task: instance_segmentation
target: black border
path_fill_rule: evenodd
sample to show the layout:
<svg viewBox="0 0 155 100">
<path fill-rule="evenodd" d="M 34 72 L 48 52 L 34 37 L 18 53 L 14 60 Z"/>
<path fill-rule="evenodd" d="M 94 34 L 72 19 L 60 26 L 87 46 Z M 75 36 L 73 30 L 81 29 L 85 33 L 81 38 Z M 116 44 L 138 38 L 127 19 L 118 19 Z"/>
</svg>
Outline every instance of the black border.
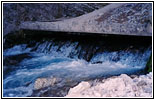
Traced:
<svg viewBox="0 0 155 100">
<path fill-rule="evenodd" d="M 1 99 L 154 99 L 154 8 L 154 1 L 1 1 L 1 95 Z M 58 3 L 63 2 L 61 3 L 65 2 L 69 3 L 72 2 L 74 3 L 79 2 L 77 3 L 82 2 L 88 2 L 92 3 L 97 2 L 97 3 L 112 2 L 124 2 L 122 3 L 127 2 L 136 2 L 140 3 L 140 2 L 144 3 L 142 2 L 152 3 L 153 7 L 152 5 L 153 11 L 152 9 L 153 13 L 153 17 L 152 15 L 153 19 L 152 23 L 153 21 L 152 25 L 153 24 L 152 26 L 153 26 L 152 28 L 153 28 L 152 38 L 153 36 L 152 40 L 153 38 L 153 53 L 152 51 L 153 56 L 151 57 L 153 57 L 152 61 L 153 61 L 152 71 L 153 77 L 153 89 L 152 94 L 153 92 L 152 98 L 138 98 L 140 97 L 136 98 L 137 97 L 133 98 L 134 97 L 128 98 L 115 98 L 117 97 L 113 98 L 80 98 L 82 97 L 78 98 L 74 98 L 76 97 L 70 98 L 63 98 L 55 97 L 51 97 L 45 98 L 47 97 L 43 98 L 45 97 L 33 97 L 35 98 L 29 97 L 20 97 L 22 98 L 18 97 L 19 98 L 14 97 L 10 98 L 6 97 L 6 98 L 2 96 L 3 95 L 2 92 L 2 80 L 3 82 L 2 78 L 3 80 L 2 73 L 2 68 L 3 66 L 2 61 L 3 63 L 2 57 L 3 59 L 2 55 L 3 57 L 2 52 L 3 47 L 2 40 L 2 33 L 3 35 L 2 30 L 3 30 L 2 27 L 2 19 L 3 21 L 2 16 L 2 6 L 3 8 L 2 4 L 4 3 L 8 3 L 7 2 L 11 3 L 18 2 L 40 2 L 44 3 L 49 2 L 60 2 Z"/>
</svg>

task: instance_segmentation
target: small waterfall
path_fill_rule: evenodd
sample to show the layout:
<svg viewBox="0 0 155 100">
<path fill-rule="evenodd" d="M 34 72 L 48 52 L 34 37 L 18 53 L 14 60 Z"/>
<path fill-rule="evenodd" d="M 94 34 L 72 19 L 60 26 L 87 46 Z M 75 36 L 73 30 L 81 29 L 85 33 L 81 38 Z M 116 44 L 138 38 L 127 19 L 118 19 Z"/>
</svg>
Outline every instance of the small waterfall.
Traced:
<svg viewBox="0 0 155 100">
<path fill-rule="evenodd" d="M 129 47 L 118 50 L 117 50 L 119 47 L 112 48 L 115 50 L 111 50 L 111 48 L 108 50 L 102 48 L 105 48 L 109 46 L 105 45 L 104 44 L 104 40 L 100 47 L 96 44 L 92 43 L 92 45 L 90 44 L 83 44 L 77 41 L 74 42 L 70 41 L 63 42 L 63 41 L 56 42 L 53 40 L 49 40 L 51 41 L 47 41 L 40 43 L 36 43 L 36 44 L 32 49 L 31 47 L 31 51 L 35 51 L 35 52 L 47 54 L 54 57 L 67 57 L 77 59 L 83 59 L 89 62 L 94 63 L 101 63 L 107 61 L 118 62 L 129 65 L 132 67 L 137 66 L 141 66 L 145 67 L 147 61 L 150 55 L 151 51 L 151 46 L 146 48 L 144 47 L 137 47 L 132 45 Z M 101 40 L 100 42 L 102 42 Z M 120 45 L 121 47 L 121 44 Z"/>
<path fill-rule="evenodd" d="M 33 89 L 35 80 L 40 77 L 57 77 L 63 79 L 61 86 L 63 86 L 66 84 L 66 80 L 76 81 L 79 82 L 85 80 L 99 78 L 114 75 L 118 75 L 123 73 L 130 74 L 135 74 L 140 72 L 144 69 L 149 58 L 151 53 L 152 48 L 152 44 L 151 37 L 124 36 L 106 35 L 105 36 L 93 34 L 87 35 L 89 34 L 74 33 L 70 34 L 70 33 L 55 32 L 35 31 L 31 31 L 25 30 L 21 36 L 16 36 L 16 40 L 15 37 L 10 35 L 5 38 L 4 50 L 3 55 L 4 59 L 3 78 L 3 95 L 7 97 L 10 96 L 34 96 L 34 90 Z M 40 96 L 40 91 L 36 96 Z M 59 86 L 56 88 L 64 88 Z M 52 95 L 47 96 L 54 96 L 54 94 L 50 94 Z M 63 97 L 64 95 L 58 95 Z"/>
</svg>

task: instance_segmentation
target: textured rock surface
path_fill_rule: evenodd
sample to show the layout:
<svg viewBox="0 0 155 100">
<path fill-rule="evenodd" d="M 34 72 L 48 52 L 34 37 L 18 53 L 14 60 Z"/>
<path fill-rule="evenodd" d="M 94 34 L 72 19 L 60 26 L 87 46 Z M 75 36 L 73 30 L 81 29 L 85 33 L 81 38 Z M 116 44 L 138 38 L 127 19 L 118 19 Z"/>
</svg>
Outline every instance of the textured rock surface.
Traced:
<svg viewBox="0 0 155 100">
<path fill-rule="evenodd" d="M 50 86 L 52 86 L 56 83 L 57 79 L 55 78 L 39 78 L 35 81 L 34 88 L 34 89 L 38 90 L 36 89 L 40 89 Z"/>
<path fill-rule="evenodd" d="M 112 34 L 116 34 L 133 35 L 148 36 L 152 36 L 152 4 L 150 3 L 143 3 L 145 4 L 139 3 L 133 3 L 127 4 L 123 3 L 119 4 L 118 3 L 116 4 L 110 4 L 106 6 L 105 7 L 95 11 L 75 18 L 67 19 L 62 21 L 50 22 L 26 22 L 21 24 L 20 28 L 23 29 L 40 30 L 57 31 L 76 32 L 86 32 L 93 33 Z"/>
<path fill-rule="evenodd" d="M 133 78 L 133 79 L 128 76 L 125 74 L 123 74 L 117 77 L 114 77 L 102 80 L 102 82 L 95 82 L 95 84 L 92 82 L 82 82 L 73 88 L 71 88 L 67 96 L 65 97 L 152 97 L 152 74 L 150 71 L 150 73 L 146 75 L 142 75 L 138 77 Z"/>
<path fill-rule="evenodd" d="M 60 20 L 63 18 L 67 18 L 76 17 L 82 15 L 86 13 L 91 12 L 104 6 L 108 4 L 106 4 L 84 3 L 52 3 L 31 3 L 4 3 L 3 6 L 3 31 L 4 35 L 5 35 L 10 32 L 16 30 L 18 30 L 18 25 L 19 27 L 20 23 L 27 21 L 47 21 L 51 22 L 52 21 L 56 21 L 56 19 Z"/>
</svg>

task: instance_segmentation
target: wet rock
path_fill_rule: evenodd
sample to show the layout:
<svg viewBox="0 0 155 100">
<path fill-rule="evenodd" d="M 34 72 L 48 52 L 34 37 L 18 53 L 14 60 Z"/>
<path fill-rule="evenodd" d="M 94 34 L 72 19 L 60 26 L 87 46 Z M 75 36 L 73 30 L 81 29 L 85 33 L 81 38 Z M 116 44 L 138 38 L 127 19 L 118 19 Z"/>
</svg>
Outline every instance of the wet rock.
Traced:
<svg viewBox="0 0 155 100">
<path fill-rule="evenodd" d="M 147 74 L 149 75 L 143 75 L 139 77 L 131 78 L 128 75 L 124 74 L 123 74 L 119 76 L 106 79 L 105 80 L 101 82 L 97 82 L 95 85 L 91 86 L 88 85 L 88 82 L 82 82 L 78 85 L 73 88 L 71 88 L 66 97 L 152 97 L 152 78 L 149 77 L 152 76 L 152 73 Z"/>
<path fill-rule="evenodd" d="M 73 81 L 68 82 L 66 79 L 61 80 L 61 78 L 56 78 L 57 81 L 56 82 L 54 85 L 50 85 L 44 88 L 36 89 L 34 89 L 32 94 L 31 97 L 62 97 L 66 96 L 70 88 L 74 87 L 74 86 L 78 85 L 79 82 Z M 48 79 L 50 78 L 45 78 Z"/>
<path fill-rule="evenodd" d="M 16 70 L 21 67 L 16 67 L 16 65 L 17 65 L 25 59 L 27 58 L 31 58 L 32 56 L 31 57 L 28 53 L 24 53 L 24 54 L 13 55 L 9 56 L 3 56 L 3 73 L 4 73 L 3 77 L 5 78 L 7 75 Z"/>
<path fill-rule="evenodd" d="M 13 55 L 7 56 L 3 56 L 4 66 L 10 66 L 19 64 L 21 61 L 27 58 L 31 58 L 32 56 L 31 57 L 28 53 L 24 53 L 24 54 Z"/>
<path fill-rule="evenodd" d="M 28 86 L 33 82 L 31 81 L 27 82 L 23 85 L 27 87 Z"/>
<path fill-rule="evenodd" d="M 53 77 L 54 78 L 39 78 L 35 81 L 34 86 L 34 88 L 35 90 L 43 88 L 50 86 L 52 86 L 57 82 L 57 78 Z"/>
</svg>

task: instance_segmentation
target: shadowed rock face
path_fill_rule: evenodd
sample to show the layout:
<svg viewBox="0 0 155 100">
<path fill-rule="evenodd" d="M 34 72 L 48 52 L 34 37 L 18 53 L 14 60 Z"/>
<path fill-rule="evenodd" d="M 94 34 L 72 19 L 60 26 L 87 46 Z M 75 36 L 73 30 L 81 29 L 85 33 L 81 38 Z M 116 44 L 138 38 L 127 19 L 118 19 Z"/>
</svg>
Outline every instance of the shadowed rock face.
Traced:
<svg viewBox="0 0 155 100">
<path fill-rule="evenodd" d="M 144 3 L 146 4 L 140 3 L 132 3 L 128 4 L 123 3 L 119 4 L 110 4 L 102 8 L 91 13 L 86 14 L 76 18 L 68 19 L 62 21 L 52 22 L 28 22 L 22 23 L 20 29 L 41 30 L 56 31 L 75 32 L 87 32 L 92 33 L 111 34 L 118 34 L 129 35 L 148 36 L 152 36 L 152 4 L 150 3 Z"/>
<path fill-rule="evenodd" d="M 56 21 L 56 19 L 68 18 L 75 17 L 91 12 L 104 6 L 108 4 L 103 3 L 99 4 L 93 3 L 4 3 L 3 6 L 3 26 L 4 26 L 3 30 L 4 35 L 5 35 L 10 32 L 16 30 L 18 30 L 18 25 L 19 27 L 20 23 L 27 21 L 41 21 L 45 22 L 49 21 Z"/>
</svg>

